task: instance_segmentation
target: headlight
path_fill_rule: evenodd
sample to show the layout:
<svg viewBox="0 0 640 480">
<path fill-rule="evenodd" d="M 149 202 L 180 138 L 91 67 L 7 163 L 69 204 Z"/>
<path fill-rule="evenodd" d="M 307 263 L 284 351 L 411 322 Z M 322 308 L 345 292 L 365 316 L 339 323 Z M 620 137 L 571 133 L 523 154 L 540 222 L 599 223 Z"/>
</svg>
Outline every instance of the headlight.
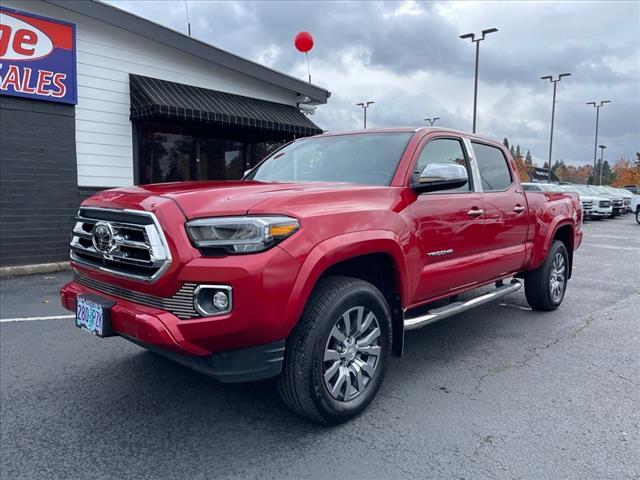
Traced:
<svg viewBox="0 0 640 480">
<path fill-rule="evenodd" d="M 187 222 L 186 226 L 188 234 L 192 242 L 199 248 L 218 248 L 223 249 L 230 253 L 247 253 L 258 252 L 268 249 L 296 232 L 300 226 L 299 221 L 293 218 L 284 216 L 275 216 L 255 217 L 245 216 L 243 217 L 223 217 L 200 219 Z"/>
</svg>

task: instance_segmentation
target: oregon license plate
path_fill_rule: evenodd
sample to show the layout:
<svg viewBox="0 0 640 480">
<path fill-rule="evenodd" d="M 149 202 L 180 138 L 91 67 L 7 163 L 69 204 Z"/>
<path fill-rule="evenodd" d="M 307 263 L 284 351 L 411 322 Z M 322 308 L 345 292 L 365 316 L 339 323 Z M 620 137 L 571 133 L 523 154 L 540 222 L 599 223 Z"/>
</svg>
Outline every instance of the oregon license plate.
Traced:
<svg viewBox="0 0 640 480">
<path fill-rule="evenodd" d="M 98 297 L 94 295 L 81 295 L 77 297 L 76 308 L 76 326 L 88 332 L 101 337 L 113 335 L 109 319 L 109 311 L 114 302 Z"/>
</svg>

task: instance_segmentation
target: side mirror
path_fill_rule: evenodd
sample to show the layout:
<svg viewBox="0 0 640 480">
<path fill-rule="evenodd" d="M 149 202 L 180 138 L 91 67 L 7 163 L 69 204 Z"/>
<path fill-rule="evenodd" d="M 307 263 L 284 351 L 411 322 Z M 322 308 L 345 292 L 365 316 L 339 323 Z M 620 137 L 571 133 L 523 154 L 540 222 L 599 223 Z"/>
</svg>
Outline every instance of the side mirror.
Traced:
<svg viewBox="0 0 640 480">
<path fill-rule="evenodd" d="M 468 183 L 468 172 L 463 166 L 452 163 L 432 163 L 427 165 L 418 178 L 417 182 L 412 182 L 412 188 L 419 193 L 446 190 L 460 188 Z"/>
</svg>

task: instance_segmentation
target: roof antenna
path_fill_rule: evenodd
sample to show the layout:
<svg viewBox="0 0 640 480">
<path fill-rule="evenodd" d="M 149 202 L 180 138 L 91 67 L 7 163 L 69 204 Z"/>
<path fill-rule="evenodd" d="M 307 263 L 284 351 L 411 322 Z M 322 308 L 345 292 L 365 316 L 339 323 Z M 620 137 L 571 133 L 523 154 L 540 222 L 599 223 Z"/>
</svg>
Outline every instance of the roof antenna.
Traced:
<svg viewBox="0 0 640 480">
<path fill-rule="evenodd" d="M 188 36 L 192 37 L 191 36 L 191 26 L 189 12 L 187 1 L 188 0 L 184 0 L 185 7 L 188 25 Z"/>
</svg>

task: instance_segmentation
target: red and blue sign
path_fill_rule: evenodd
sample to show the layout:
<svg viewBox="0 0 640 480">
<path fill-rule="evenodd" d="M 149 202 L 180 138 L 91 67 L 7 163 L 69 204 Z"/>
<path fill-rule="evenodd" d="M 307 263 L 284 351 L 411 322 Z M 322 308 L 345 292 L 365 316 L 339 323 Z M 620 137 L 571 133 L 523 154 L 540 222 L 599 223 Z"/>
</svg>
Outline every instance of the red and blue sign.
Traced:
<svg viewBox="0 0 640 480">
<path fill-rule="evenodd" d="M 74 24 L 34 15 L 29 13 L 6 8 L 0 8 L 0 94 L 73 104 L 77 103 L 75 29 Z"/>
</svg>

